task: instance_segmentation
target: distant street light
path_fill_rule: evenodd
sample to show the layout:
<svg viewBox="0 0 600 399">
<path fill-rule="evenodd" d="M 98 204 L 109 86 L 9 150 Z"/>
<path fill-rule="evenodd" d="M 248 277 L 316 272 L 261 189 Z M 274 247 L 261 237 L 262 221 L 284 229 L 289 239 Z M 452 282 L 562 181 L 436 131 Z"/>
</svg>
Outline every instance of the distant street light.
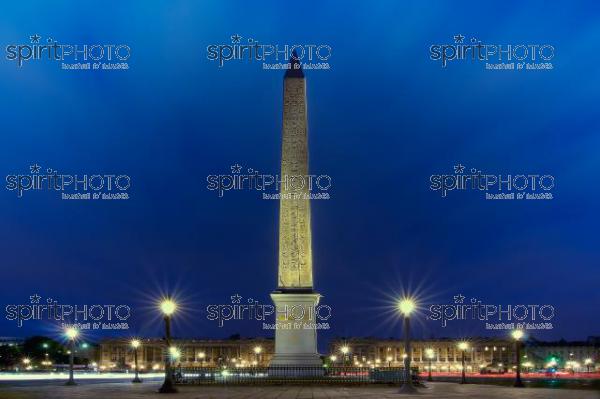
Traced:
<svg viewBox="0 0 600 399">
<path fill-rule="evenodd" d="M 461 351 L 461 366 L 462 364 L 461 371 L 461 384 L 466 384 L 465 365 L 465 353 L 468 348 L 468 343 L 463 341 L 459 343 L 458 347 Z"/>
<path fill-rule="evenodd" d="M 71 386 L 75 385 L 73 367 L 74 369 L 74 354 L 75 340 L 79 334 L 78 330 L 74 328 L 69 328 L 65 330 L 65 334 L 69 341 L 69 378 L 65 385 Z"/>
<path fill-rule="evenodd" d="M 256 364 L 258 364 L 260 359 L 259 358 L 262 351 L 262 347 L 261 346 L 258 346 L 254 347 L 255 358 Z"/>
<path fill-rule="evenodd" d="M 203 367 L 204 360 L 206 356 L 205 352 L 200 352 L 198 355 L 199 360 L 200 358 L 201 363 L 201 367 Z"/>
<path fill-rule="evenodd" d="M 415 394 L 417 391 L 413 385 L 410 367 L 412 354 L 411 350 L 410 333 L 410 316 L 416 308 L 415 300 L 405 297 L 398 304 L 398 308 L 404 319 L 404 353 L 407 357 L 404 357 L 404 381 L 398 393 L 409 394 Z"/>
<path fill-rule="evenodd" d="M 349 360 L 348 354 L 350 350 L 350 348 L 346 345 L 345 345 L 341 347 L 341 351 L 343 355 L 343 360 L 345 366 L 346 364 L 346 360 L 350 361 Z"/>
<path fill-rule="evenodd" d="M 134 353 L 134 358 L 135 376 L 133 380 L 132 379 L 132 383 L 141 383 L 142 381 L 139 377 L 138 356 L 138 348 L 140 347 L 141 343 L 139 340 L 135 339 L 131 340 L 131 345 L 133 349 Z"/>
<path fill-rule="evenodd" d="M 426 350 L 426 356 L 428 360 L 428 364 L 429 368 L 428 372 L 428 376 L 427 380 L 430 381 L 432 381 L 432 360 L 434 357 L 434 350 L 430 348 L 429 348 L 427 349 Z"/>
<path fill-rule="evenodd" d="M 159 390 L 159 393 L 176 393 L 177 391 L 174 385 L 171 363 L 171 336 L 170 325 L 171 317 L 177 309 L 177 304 L 168 297 L 160 303 L 160 308 L 164 316 L 165 326 L 165 343 L 167 350 L 167 355 L 165 359 L 165 378 L 163 383 Z"/>
<path fill-rule="evenodd" d="M 525 387 L 521 379 L 521 368 L 520 349 L 521 343 L 520 341 L 524 334 L 522 330 L 514 330 L 511 335 L 515 342 L 516 369 L 516 377 L 514 387 Z"/>
</svg>

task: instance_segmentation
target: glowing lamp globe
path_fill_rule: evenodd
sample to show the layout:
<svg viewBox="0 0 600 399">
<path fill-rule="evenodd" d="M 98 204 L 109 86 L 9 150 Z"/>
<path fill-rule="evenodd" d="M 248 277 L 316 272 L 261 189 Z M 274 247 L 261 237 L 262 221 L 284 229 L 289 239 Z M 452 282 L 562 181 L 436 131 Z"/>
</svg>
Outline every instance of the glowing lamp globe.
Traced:
<svg viewBox="0 0 600 399">
<path fill-rule="evenodd" d="M 141 345 L 139 344 L 141 344 L 139 340 L 135 339 L 131 341 L 131 346 L 136 349 Z"/>
<path fill-rule="evenodd" d="M 69 328 L 65 331 L 65 335 L 71 340 L 74 340 L 78 335 L 79 334 L 77 329 L 73 328 Z"/>
<path fill-rule="evenodd" d="M 405 298 L 400 301 L 398 305 L 400 312 L 406 316 L 408 316 L 414 311 L 416 307 L 415 303 L 412 299 L 408 298 Z"/>
<path fill-rule="evenodd" d="M 434 353 L 433 349 L 429 349 L 431 348 L 427 349 L 426 350 L 426 354 L 427 358 L 432 359 L 434 357 Z"/>
<path fill-rule="evenodd" d="M 467 350 L 468 348 L 468 344 L 465 342 L 461 342 L 460 344 L 459 342 L 458 348 L 463 351 Z"/>
<path fill-rule="evenodd" d="M 516 340 L 520 340 L 523 336 L 524 334 L 522 330 L 514 330 L 512 333 L 512 337 Z"/>
<path fill-rule="evenodd" d="M 166 299 L 161 302 L 160 307 L 160 308 L 164 315 L 169 316 L 173 314 L 176 310 L 177 306 L 175 302 L 169 299 Z"/>
</svg>

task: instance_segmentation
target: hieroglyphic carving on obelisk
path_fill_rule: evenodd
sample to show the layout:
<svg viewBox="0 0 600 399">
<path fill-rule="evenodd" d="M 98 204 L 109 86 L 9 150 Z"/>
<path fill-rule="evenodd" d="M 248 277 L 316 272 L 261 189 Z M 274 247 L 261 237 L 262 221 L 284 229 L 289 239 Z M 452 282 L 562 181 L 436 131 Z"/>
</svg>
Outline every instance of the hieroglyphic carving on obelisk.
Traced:
<svg viewBox="0 0 600 399">
<path fill-rule="evenodd" d="M 308 150 L 307 129 L 306 84 L 302 70 L 298 61 L 292 59 L 291 69 L 286 72 L 284 83 L 283 125 L 282 134 L 281 186 L 280 193 L 279 270 L 278 287 L 283 289 L 288 288 L 313 288 L 312 267 L 311 223 L 308 181 Z"/>
</svg>

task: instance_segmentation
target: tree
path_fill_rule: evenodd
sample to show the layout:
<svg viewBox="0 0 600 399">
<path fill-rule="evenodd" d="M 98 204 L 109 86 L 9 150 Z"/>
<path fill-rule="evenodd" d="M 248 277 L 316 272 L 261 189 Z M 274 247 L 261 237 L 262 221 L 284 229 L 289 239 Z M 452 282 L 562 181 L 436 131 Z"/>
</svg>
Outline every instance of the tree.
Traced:
<svg viewBox="0 0 600 399">
<path fill-rule="evenodd" d="M 19 362 L 22 356 L 21 355 L 19 347 L 10 345 L 4 345 L 0 347 L 0 370 L 5 370 L 14 368 Z"/>
<path fill-rule="evenodd" d="M 36 362 L 40 362 L 45 360 L 49 360 L 55 363 L 64 363 L 68 362 L 67 349 L 60 343 L 50 338 L 43 336 L 33 336 L 26 339 L 23 344 L 22 349 L 23 356 L 27 357 Z"/>
</svg>

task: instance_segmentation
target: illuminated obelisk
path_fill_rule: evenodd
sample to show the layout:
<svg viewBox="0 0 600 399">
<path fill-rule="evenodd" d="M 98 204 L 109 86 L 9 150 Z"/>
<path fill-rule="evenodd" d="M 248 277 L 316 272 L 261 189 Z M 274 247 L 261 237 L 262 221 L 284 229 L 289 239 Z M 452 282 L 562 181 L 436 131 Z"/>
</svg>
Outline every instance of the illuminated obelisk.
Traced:
<svg viewBox="0 0 600 399">
<path fill-rule="evenodd" d="M 322 362 L 317 351 L 317 337 L 313 310 L 318 304 L 320 295 L 313 291 L 310 205 L 308 181 L 308 159 L 306 83 L 300 62 L 293 57 L 290 61 L 291 68 L 286 71 L 284 81 L 281 175 L 279 227 L 279 244 L 278 289 L 270 295 L 277 309 L 276 316 L 275 353 L 271 362 L 272 366 L 321 366 Z"/>
</svg>

